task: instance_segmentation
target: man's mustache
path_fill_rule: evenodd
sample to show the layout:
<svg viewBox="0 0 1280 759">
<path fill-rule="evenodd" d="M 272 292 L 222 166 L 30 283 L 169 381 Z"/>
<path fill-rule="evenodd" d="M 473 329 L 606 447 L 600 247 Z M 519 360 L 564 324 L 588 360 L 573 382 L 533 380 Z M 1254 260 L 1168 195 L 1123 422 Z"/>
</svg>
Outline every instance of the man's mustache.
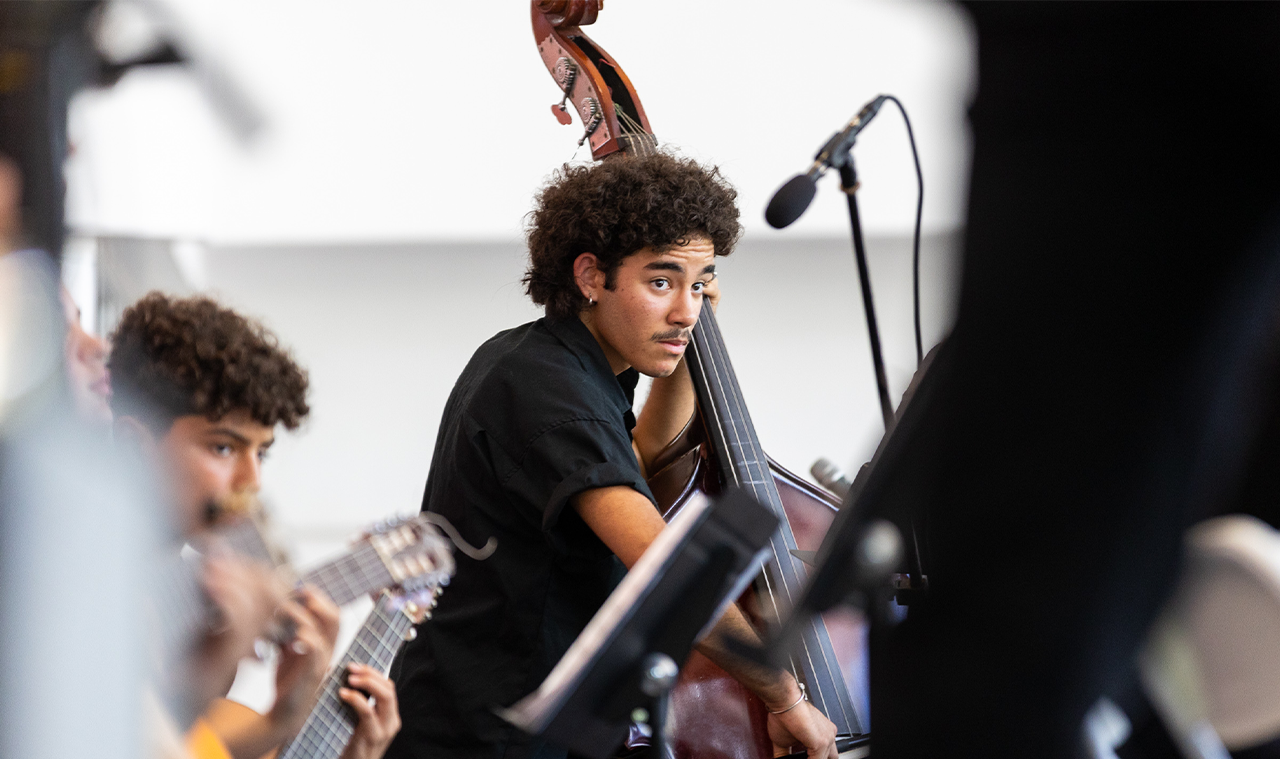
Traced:
<svg viewBox="0 0 1280 759">
<path fill-rule="evenodd" d="M 691 340 L 692 332 L 691 328 L 680 329 L 680 327 L 669 331 L 658 333 L 653 336 L 650 340 L 661 342 L 680 340 L 687 343 Z"/>
</svg>

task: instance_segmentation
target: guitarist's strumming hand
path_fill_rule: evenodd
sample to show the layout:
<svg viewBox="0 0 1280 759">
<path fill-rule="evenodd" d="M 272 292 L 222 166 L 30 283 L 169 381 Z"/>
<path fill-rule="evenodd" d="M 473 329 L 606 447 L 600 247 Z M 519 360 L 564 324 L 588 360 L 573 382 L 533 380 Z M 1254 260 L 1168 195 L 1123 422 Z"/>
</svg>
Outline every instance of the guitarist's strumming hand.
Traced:
<svg viewBox="0 0 1280 759">
<path fill-rule="evenodd" d="M 390 679 L 371 667 L 353 663 L 348 666 L 347 686 L 339 690 L 339 697 L 353 709 L 358 719 L 355 731 L 343 754 L 341 759 L 380 759 L 401 727 L 394 685 Z"/>
<path fill-rule="evenodd" d="M 316 702 L 319 688 L 332 657 L 338 631 L 339 613 L 337 606 L 320 592 L 309 586 L 304 586 L 294 597 L 281 606 L 280 613 L 292 621 L 295 627 L 295 636 L 291 642 L 281 647 L 276 675 L 276 701 L 267 715 L 280 742 L 298 731 Z"/>
<path fill-rule="evenodd" d="M 199 707 L 227 691 L 235 677 L 239 660 L 252 654 L 254 640 L 266 633 L 275 610 L 287 597 L 288 587 L 267 565 L 215 549 L 207 556 L 203 569 L 202 582 L 220 617 L 217 629 L 207 635 L 195 650 L 189 668 L 196 702 Z"/>
<path fill-rule="evenodd" d="M 317 701 L 320 685 L 332 656 L 338 623 L 337 606 L 313 588 L 306 586 L 279 607 L 277 614 L 289 620 L 294 626 L 294 639 L 280 648 L 276 676 L 276 702 L 264 716 L 232 702 L 222 701 L 205 714 L 213 729 L 234 759 L 258 759 L 276 748 L 299 731 Z"/>
</svg>

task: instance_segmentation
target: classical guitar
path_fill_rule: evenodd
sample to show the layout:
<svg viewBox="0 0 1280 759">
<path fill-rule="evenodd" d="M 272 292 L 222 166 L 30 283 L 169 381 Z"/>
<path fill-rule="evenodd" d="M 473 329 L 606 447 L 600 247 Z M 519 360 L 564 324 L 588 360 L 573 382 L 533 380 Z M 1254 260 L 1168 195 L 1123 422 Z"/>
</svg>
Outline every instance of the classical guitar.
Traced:
<svg viewBox="0 0 1280 759">
<path fill-rule="evenodd" d="M 386 674 L 401 645 L 415 636 L 415 625 L 428 618 L 443 588 L 437 585 L 406 593 L 383 592 L 346 651 L 320 687 L 317 702 L 296 735 L 264 759 L 336 759 L 342 754 L 354 733 L 357 722 L 356 715 L 338 695 L 339 688 L 343 687 L 349 664 L 355 663 L 373 667 Z M 256 712 L 236 702 L 223 700 L 214 706 L 215 722 L 224 729 L 261 717 Z"/>
<path fill-rule="evenodd" d="M 344 685 L 348 665 L 354 663 L 372 666 L 385 675 L 402 643 L 413 638 L 416 631 L 414 626 L 428 617 L 442 588 L 437 587 L 408 594 L 383 593 L 342 658 L 323 683 L 318 701 L 299 732 L 277 755 L 282 759 L 337 759 L 350 741 L 356 726 L 356 714 L 338 697 L 338 689 Z"/>
<path fill-rule="evenodd" d="M 297 583 L 313 585 L 341 607 L 363 595 L 385 589 L 412 591 L 422 588 L 434 588 L 447 583 L 454 570 L 454 562 L 449 541 L 438 532 L 428 515 L 387 521 L 375 525 L 349 550 L 297 577 Z M 216 623 L 217 612 L 204 594 L 199 577 L 199 556 L 182 558 L 161 575 L 156 604 L 164 660 L 169 661 Z M 239 555 L 276 564 L 277 552 L 272 550 L 255 521 L 245 517 L 217 531 L 222 544 Z M 281 631 L 280 636 L 288 638 L 287 631 Z"/>
<path fill-rule="evenodd" d="M 772 542 L 772 560 L 756 583 L 754 597 L 742 599 L 744 611 L 755 610 L 757 625 L 778 619 L 801 590 L 806 570 L 794 552 L 817 548 L 839 505 L 833 498 L 771 461 L 761 447 L 712 309 L 705 303 L 686 355 L 698 400 L 699 418 L 656 465 L 650 484 L 668 520 L 695 491 L 719 492 L 726 484 L 745 488 L 780 517 L 781 525 Z M 551 111 L 562 124 L 571 125 L 576 114 L 582 129 L 580 143 L 588 143 L 596 161 L 657 151 L 657 142 L 635 89 L 617 61 L 580 29 L 597 20 L 601 0 L 532 0 L 533 32 L 541 58 L 563 96 Z M 773 747 L 766 731 L 767 711 L 762 703 L 729 675 L 695 651 L 683 666 L 680 680 L 672 694 L 668 731 L 676 759 L 699 759 L 728 756 L 740 759 L 773 759 Z M 791 669 L 814 705 L 835 723 L 840 734 L 839 749 L 857 757 L 867 753 L 864 722 L 855 709 L 846 678 L 863 647 L 856 630 L 848 630 L 837 648 L 823 618 L 818 618 L 805 628 L 801 647 L 792 658 Z"/>
</svg>

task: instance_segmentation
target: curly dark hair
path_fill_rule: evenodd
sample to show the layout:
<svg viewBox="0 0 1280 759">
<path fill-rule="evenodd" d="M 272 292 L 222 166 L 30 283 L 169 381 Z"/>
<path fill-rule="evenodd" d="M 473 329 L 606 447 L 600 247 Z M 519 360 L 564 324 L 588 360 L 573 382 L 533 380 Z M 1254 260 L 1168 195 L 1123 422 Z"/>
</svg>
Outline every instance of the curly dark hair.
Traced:
<svg viewBox="0 0 1280 759">
<path fill-rule="evenodd" d="M 741 234 L 735 191 L 715 167 L 707 169 L 692 160 L 659 153 L 645 156 L 617 156 L 595 165 L 561 167 L 539 193 L 527 227 L 530 263 L 523 280 L 527 294 L 553 318 L 566 318 L 578 314 L 587 303 L 574 279 L 573 264 L 578 256 L 589 251 L 597 256 L 606 275 L 606 287 L 613 289 L 615 272 L 624 258 L 648 246 L 659 251 L 683 244 L 693 235 L 709 237 L 716 255 L 729 255 Z"/>
<path fill-rule="evenodd" d="M 275 336 L 263 327 L 206 297 L 174 298 L 153 291 L 125 310 L 112 338 L 113 344 L 108 364 L 113 390 L 111 405 L 117 416 L 134 416 L 160 431 L 167 430 L 178 416 L 198 414 L 215 421 L 236 410 L 247 410 L 254 420 L 268 427 L 280 423 L 293 430 L 310 411 L 306 401 L 309 377 L 279 345 Z"/>
</svg>

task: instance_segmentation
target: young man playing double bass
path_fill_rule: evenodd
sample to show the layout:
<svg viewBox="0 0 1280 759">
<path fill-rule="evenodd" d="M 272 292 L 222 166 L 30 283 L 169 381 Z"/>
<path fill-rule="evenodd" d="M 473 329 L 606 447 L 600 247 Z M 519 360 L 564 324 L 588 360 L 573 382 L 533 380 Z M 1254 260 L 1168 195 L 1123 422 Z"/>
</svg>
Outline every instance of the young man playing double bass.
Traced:
<svg viewBox="0 0 1280 759">
<path fill-rule="evenodd" d="M 616 158 L 591 167 L 566 167 L 541 194 L 530 223 L 527 292 L 547 310 L 544 318 L 498 334 L 478 349 L 456 384 L 443 414 L 424 497 L 424 509 L 444 514 L 473 542 L 496 536 L 499 550 L 483 563 L 459 557 L 459 570 L 434 615 L 392 665 L 404 727 L 386 755 L 395 759 L 564 757 L 563 751 L 522 735 L 491 714 L 491 706 L 511 704 L 537 687 L 626 572 L 665 526 L 645 480 L 651 462 L 681 432 L 696 411 L 694 393 L 683 356 L 704 300 L 718 301 L 714 257 L 730 253 L 740 234 L 734 191 L 718 174 L 691 161 L 660 155 Z M 718 642 L 725 632 L 749 639 L 754 633 L 735 605 L 697 648 L 762 698 L 769 710 L 768 731 L 779 752 L 802 744 L 815 759 L 835 759 L 835 726 L 809 704 L 792 675 L 754 667 L 728 655 Z M 639 418 L 632 416 L 633 391 L 641 372 L 655 380 Z"/>
</svg>

